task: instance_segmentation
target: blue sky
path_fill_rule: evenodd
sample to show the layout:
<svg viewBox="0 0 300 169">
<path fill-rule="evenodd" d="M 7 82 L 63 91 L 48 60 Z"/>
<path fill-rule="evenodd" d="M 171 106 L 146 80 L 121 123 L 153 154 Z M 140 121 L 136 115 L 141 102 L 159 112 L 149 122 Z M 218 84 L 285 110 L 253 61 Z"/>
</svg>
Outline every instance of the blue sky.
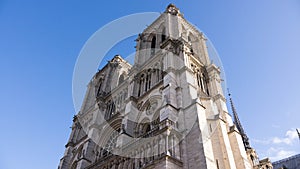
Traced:
<svg viewBox="0 0 300 169">
<path fill-rule="evenodd" d="M 85 1 L 27 1 L 1 0 L 0 5 L 0 75 L 2 79 L 0 84 L 1 102 L 1 121 L 0 126 L 2 130 L 0 142 L 0 169 L 15 169 L 19 168 L 32 169 L 49 169 L 56 168 L 64 151 L 64 146 L 69 136 L 72 117 L 75 113 L 72 100 L 72 74 L 77 57 L 84 44 L 93 33 L 110 21 L 129 14 L 140 12 L 163 12 L 166 6 L 171 2 L 176 4 L 184 14 L 185 18 L 202 30 L 212 42 L 217 50 L 222 60 L 226 75 L 227 85 L 231 90 L 235 104 L 244 128 L 251 140 L 252 146 L 256 148 L 260 157 L 268 156 L 275 160 L 284 157 L 300 152 L 300 144 L 295 132 L 295 128 L 299 128 L 300 108 L 299 99 L 300 87 L 300 2 L 296 0 L 285 1 L 275 0 L 255 0 L 246 2 L 237 0 L 213 2 L 192 0 L 187 2 L 178 0 L 171 1 L 157 0 L 147 1 L 135 0 L 127 1 L 121 0 L 101 1 L 97 0 Z M 122 55 L 133 49 L 134 42 L 127 47 L 117 53 Z"/>
</svg>

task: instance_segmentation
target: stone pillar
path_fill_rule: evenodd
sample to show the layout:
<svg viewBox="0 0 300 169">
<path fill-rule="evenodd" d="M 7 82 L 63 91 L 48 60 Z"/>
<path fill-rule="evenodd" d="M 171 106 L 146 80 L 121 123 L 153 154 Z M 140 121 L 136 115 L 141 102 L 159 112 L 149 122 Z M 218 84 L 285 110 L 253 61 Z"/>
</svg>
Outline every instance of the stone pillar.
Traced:
<svg viewBox="0 0 300 169">
<path fill-rule="evenodd" d="M 151 69 L 151 85 L 149 86 L 153 87 L 157 82 L 156 81 L 156 77 L 155 70 L 156 72 L 155 68 L 153 69 Z"/>
<path fill-rule="evenodd" d="M 145 90 L 144 79 L 146 77 L 141 77 L 140 80 L 140 84 L 139 82 L 140 86 L 140 97 L 144 92 L 145 91 L 144 88 Z"/>
<path fill-rule="evenodd" d="M 166 150 L 165 139 L 163 135 L 160 136 L 160 141 L 159 145 L 160 149 L 160 154 L 165 154 Z"/>
<path fill-rule="evenodd" d="M 122 158 L 118 160 L 118 169 L 122 169 L 126 167 L 123 166 L 124 162 L 123 164 L 123 159 Z"/>
<path fill-rule="evenodd" d="M 165 135 L 165 142 L 166 150 L 166 154 L 169 156 L 171 156 L 170 149 L 171 149 L 170 138 L 169 139 L 170 135 L 170 132 L 168 128 Z"/>
<path fill-rule="evenodd" d="M 175 135 L 174 141 L 175 147 L 174 145 L 175 149 L 175 158 L 180 159 L 181 159 L 181 149 L 180 151 L 181 148 L 179 140 Z"/>
</svg>

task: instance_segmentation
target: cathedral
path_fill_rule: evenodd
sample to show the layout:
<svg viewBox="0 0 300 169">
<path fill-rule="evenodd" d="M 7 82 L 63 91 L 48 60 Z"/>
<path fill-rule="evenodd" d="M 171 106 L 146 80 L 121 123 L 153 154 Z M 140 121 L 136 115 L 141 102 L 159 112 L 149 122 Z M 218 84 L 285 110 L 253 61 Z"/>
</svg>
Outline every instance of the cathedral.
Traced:
<svg viewBox="0 0 300 169">
<path fill-rule="evenodd" d="M 206 44 L 206 37 L 186 20 L 183 15 L 175 5 L 170 4 L 162 14 L 150 25 L 137 36 L 134 64 L 130 64 L 118 55 L 114 56 L 102 69 L 97 72 L 89 82 L 84 100 L 80 111 L 73 119 L 72 130 L 63 156 L 60 160 L 59 169 L 204 169 L 273 169 L 272 164 L 268 158 L 260 160 L 255 150 L 251 145 L 239 119 L 231 97 L 228 99 L 232 112 L 228 111 L 226 101 L 221 85 L 221 70 L 211 60 Z"/>
</svg>

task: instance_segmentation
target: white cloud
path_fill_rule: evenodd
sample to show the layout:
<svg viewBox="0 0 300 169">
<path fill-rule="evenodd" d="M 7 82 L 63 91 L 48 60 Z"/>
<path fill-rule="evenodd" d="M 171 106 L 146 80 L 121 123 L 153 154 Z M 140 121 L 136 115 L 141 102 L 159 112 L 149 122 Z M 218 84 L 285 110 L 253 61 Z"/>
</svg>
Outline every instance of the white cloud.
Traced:
<svg viewBox="0 0 300 169">
<path fill-rule="evenodd" d="M 291 139 L 297 139 L 298 138 L 298 134 L 296 130 L 289 130 L 286 132 L 286 136 Z"/>
<path fill-rule="evenodd" d="M 276 144 L 281 144 L 282 143 L 290 145 L 292 144 L 292 140 L 288 138 L 282 138 L 274 137 L 272 140 L 273 143 Z"/>
<path fill-rule="evenodd" d="M 296 131 L 296 130 L 291 129 L 292 130 L 288 130 L 286 133 L 285 137 L 281 138 L 277 137 L 275 137 L 271 139 L 273 144 L 284 144 L 291 145 L 295 142 L 294 141 L 298 139 L 298 135 Z"/>
<path fill-rule="evenodd" d="M 271 144 L 282 144 L 291 145 L 297 141 L 298 139 L 298 135 L 295 129 L 291 129 L 286 132 L 285 137 L 274 137 L 267 139 L 262 140 L 260 139 L 252 139 L 250 140 L 254 142 L 254 143 L 266 145 Z"/>
<path fill-rule="evenodd" d="M 297 152 L 290 150 L 286 150 L 282 148 L 278 148 L 270 147 L 272 148 L 268 149 L 269 158 L 270 158 L 272 162 L 274 162 L 282 159 L 287 158 L 296 154 L 297 154 Z"/>
<path fill-rule="evenodd" d="M 286 131 L 284 136 L 282 137 L 274 137 L 266 139 L 260 140 L 262 139 L 251 139 L 252 142 L 256 144 L 253 148 L 258 148 L 257 150 L 259 151 L 258 155 L 262 157 L 268 157 L 270 158 L 272 162 L 287 158 L 298 153 L 299 155 L 299 151 L 294 147 L 298 147 L 299 142 L 298 138 L 298 134 L 296 130 L 294 129 L 290 129 Z"/>
</svg>

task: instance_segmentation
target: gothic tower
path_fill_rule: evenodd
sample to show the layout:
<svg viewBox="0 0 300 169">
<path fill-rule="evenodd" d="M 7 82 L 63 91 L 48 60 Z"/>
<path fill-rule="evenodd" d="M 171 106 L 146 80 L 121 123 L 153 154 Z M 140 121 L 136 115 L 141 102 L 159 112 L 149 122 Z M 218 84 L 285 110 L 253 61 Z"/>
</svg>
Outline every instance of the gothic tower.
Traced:
<svg viewBox="0 0 300 169">
<path fill-rule="evenodd" d="M 231 99 L 234 121 L 227 110 L 226 101 L 221 85 L 220 69 L 210 61 L 210 57 L 207 49 L 205 36 L 187 21 L 177 7 L 170 4 L 165 11 L 137 37 L 135 60 L 133 66 L 126 62 L 121 56 L 117 55 L 106 65 L 94 75 L 89 84 L 83 104 L 79 113 L 74 117 L 71 135 L 66 147 L 65 153 L 59 164 L 59 169 L 131 169 L 150 168 L 160 169 L 164 168 L 173 169 L 251 169 L 256 167 L 260 164 L 254 150 L 250 146 L 248 139 L 239 121 Z"/>
</svg>

